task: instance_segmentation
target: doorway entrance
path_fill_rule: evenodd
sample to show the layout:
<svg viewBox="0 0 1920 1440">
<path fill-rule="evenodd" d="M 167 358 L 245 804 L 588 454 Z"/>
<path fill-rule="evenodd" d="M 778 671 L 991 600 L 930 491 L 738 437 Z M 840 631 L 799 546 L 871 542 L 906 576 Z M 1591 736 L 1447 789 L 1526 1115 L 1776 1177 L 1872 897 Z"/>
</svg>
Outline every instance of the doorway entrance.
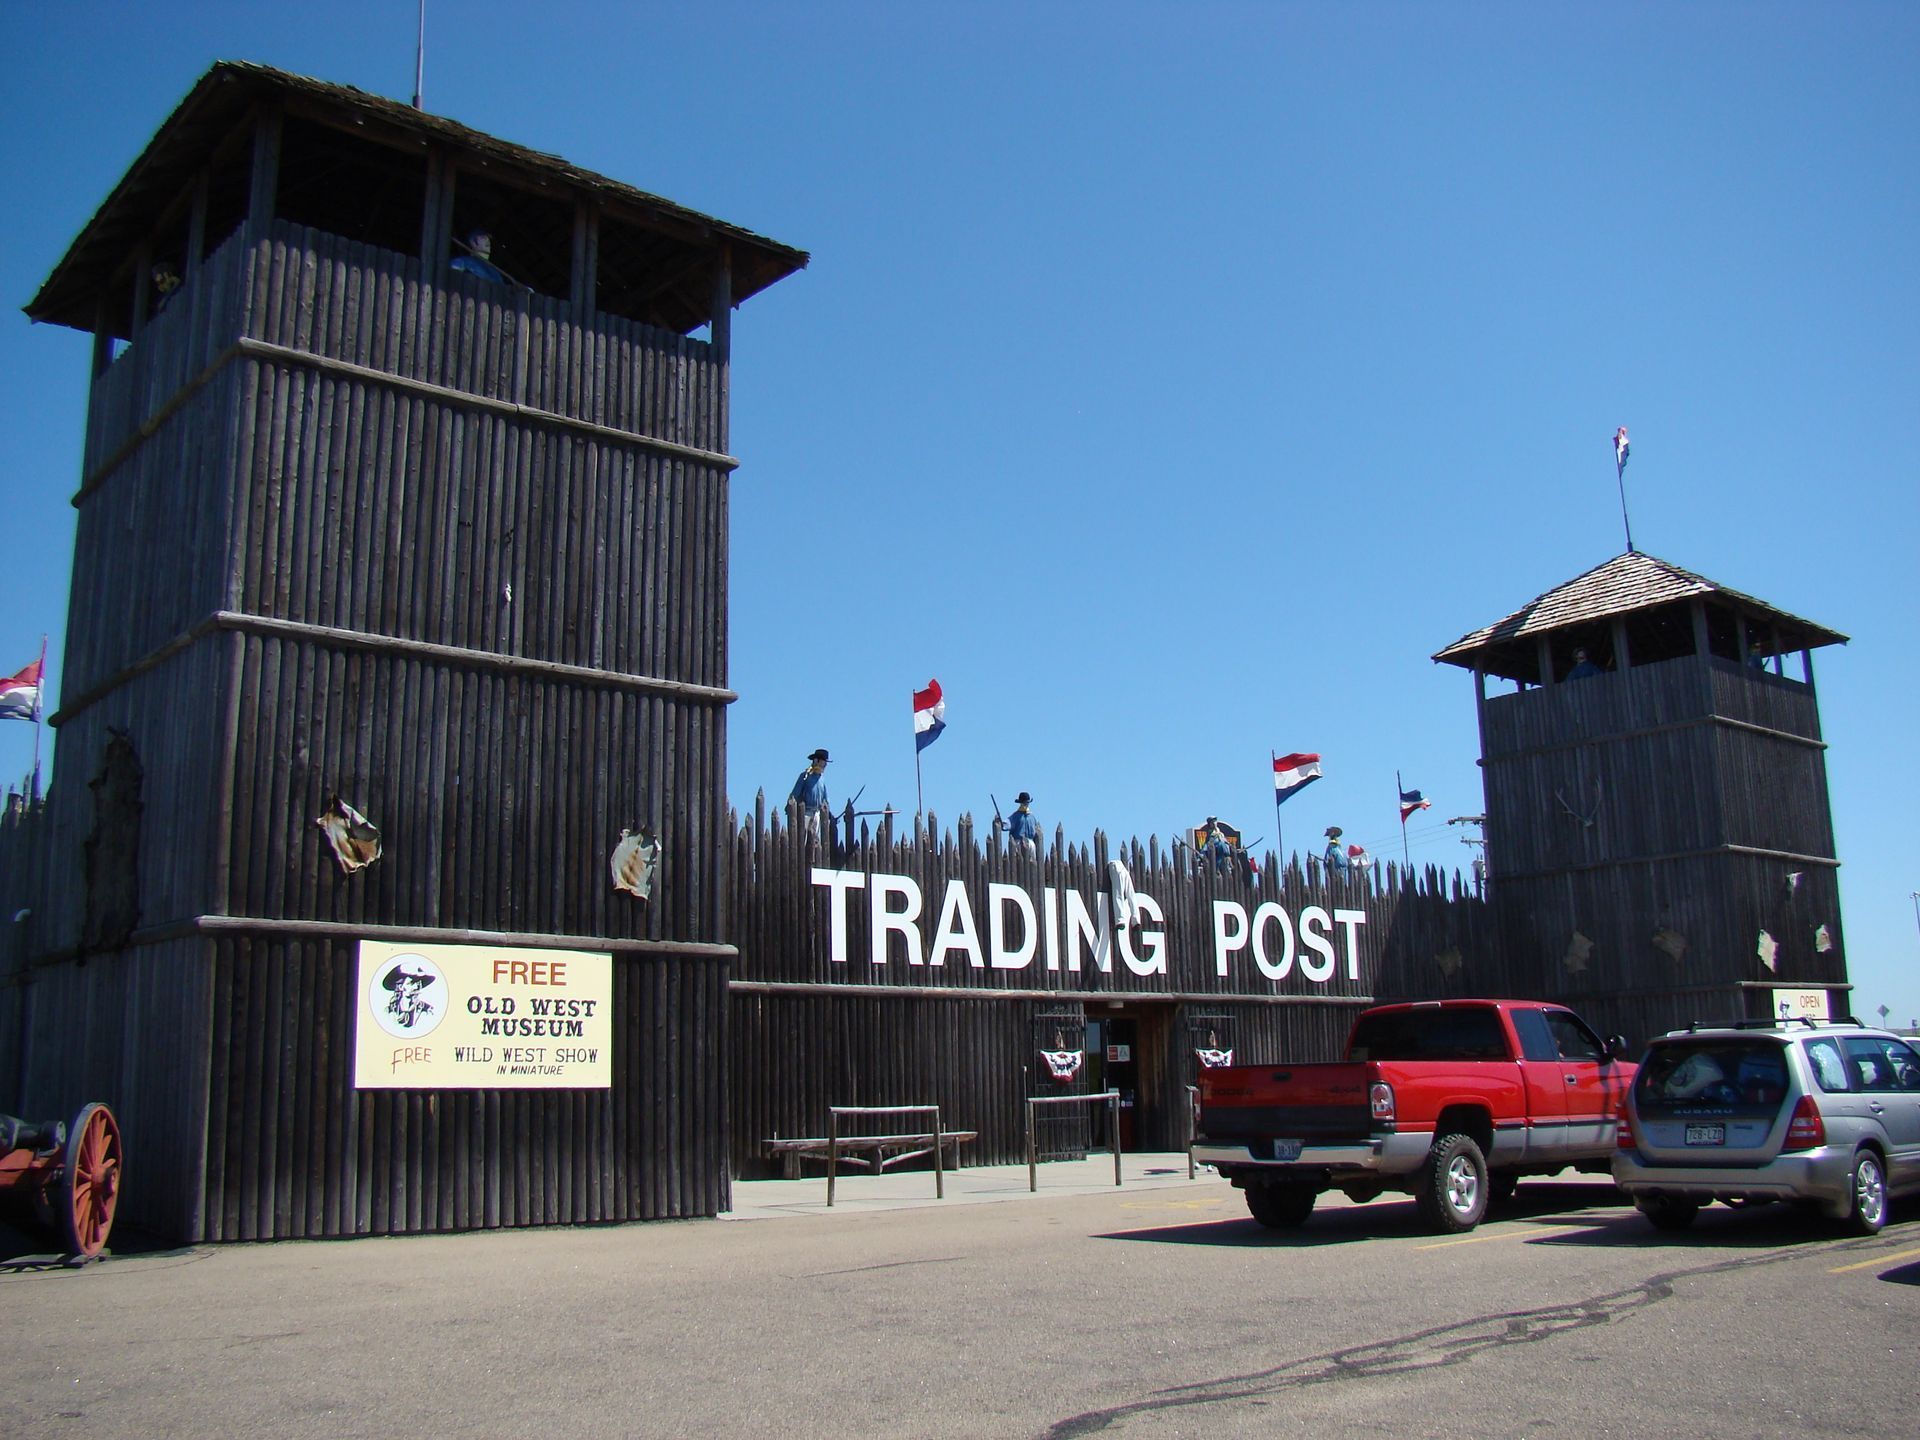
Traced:
<svg viewBox="0 0 1920 1440">
<path fill-rule="evenodd" d="M 1095 1093 L 1109 1089 L 1119 1091 L 1118 1147 L 1124 1152 L 1162 1150 L 1180 1147 L 1169 1127 L 1174 1116 L 1167 1046 L 1171 1006 L 1114 1003 L 1103 1007 L 1096 1002 L 1088 1004 L 1086 1039 L 1090 1090 Z M 1105 1107 L 1094 1107 L 1092 1118 L 1094 1148 L 1106 1148 L 1115 1142 L 1106 1132 L 1109 1122 Z"/>
</svg>

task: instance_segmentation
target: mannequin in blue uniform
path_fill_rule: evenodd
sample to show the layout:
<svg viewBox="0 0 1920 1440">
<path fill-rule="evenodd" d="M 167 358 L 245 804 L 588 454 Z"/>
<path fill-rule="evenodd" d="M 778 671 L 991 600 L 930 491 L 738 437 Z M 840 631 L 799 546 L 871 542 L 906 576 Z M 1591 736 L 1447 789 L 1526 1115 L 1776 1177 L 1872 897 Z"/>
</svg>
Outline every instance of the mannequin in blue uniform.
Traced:
<svg viewBox="0 0 1920 1440">
<path fill-rule="evenodd" d="M 1039 830 L 1036 818 L 1029 809 L 1033 798 L 1027 791 L 1022 791 L 1015 797 L 1016 808 L 1007 825 L 1012 846 L 1031 858 L 1037 858 Z"/>
<path fill-rule="evenodd" d="M 491 260 L 492 238 L 489 232 L 475 229 L 464 243 L 467 253 L 454 257 L 449 268 L 492 283 L 505 284 L 508 278 Z"/>
<path fill-rule="evenodd" d="M 824 772 L 829 761 L 828 751 L 821 747 L 810 754 L 808 767 L 798 776 L 789 796 L 789 804 L 799 804 L 808 834 L 818 835 L 827 817 L 828 795 Z"/>
</svg>

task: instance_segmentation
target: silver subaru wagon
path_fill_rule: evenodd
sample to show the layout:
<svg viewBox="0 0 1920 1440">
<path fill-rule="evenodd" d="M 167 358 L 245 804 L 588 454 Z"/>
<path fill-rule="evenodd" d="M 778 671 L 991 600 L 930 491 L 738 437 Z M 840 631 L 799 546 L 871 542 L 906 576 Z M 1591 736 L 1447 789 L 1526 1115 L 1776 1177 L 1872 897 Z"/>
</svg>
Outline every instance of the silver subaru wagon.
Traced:
<svg viewBox="0 0 1920 1440">
<path fill-rule="evenodd" d="M 1898 1036 L 1851 1022 L 1791 1021 L 1679 1030 L 1653 1041 L 1621 1110 L 1612 1175 L 1651 1223 L 1669 1231 L 1687 1227 L 1702 1206 L 1717 1200 L 1735 1206 L 1775 1200 L 1792 1201 L 1868 1235 L 1884 1226 L 1890 1197 L 1920 1190 L 1920 1053 Z"/>
</svg>

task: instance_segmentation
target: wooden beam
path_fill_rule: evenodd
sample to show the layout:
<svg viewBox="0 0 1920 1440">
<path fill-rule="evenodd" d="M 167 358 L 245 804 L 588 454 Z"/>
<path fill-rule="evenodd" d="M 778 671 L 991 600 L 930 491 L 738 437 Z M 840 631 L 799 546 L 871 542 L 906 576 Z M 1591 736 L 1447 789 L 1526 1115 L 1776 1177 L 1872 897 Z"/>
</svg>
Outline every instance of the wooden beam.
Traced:
<svg viewBox="0 0 1920 1440">
<path fill-rule="evenodd" d="M 730 359 L 731 313 L 733 306 L 731 246 L 722 244 L 714 268 L 711 307 L 711 335 L 714 358 L 724 365 Z"/>
<path fill-rule="evenodd" d="M 1139 1001 L 1162 1005 L 1173 1003 L 1221 1006 L 1251 1004 L 1313 1007 L 1326 1006 L 1365 1008 L 1375 1003 L 1374 995 L 1288 994 L 1226 992 L 1006 989 L 952 985 L 931 986 L 729 979 L 728 990 L 735 994 L 772 994 L 914 999 L 1044 1002 L 1113 1002 Z"/>
<path fill-rule="evenodd" d="M 124 685 L 217 630 L 308 643 L 331 649 L 398 656 L 459 669 L 663 696 L 692 703 L 724 706 L 738 699 L 737 693 L 723 687 L 504 654 L 495 651 L 421 641 L 340 627 L 324 626 L 237 611 L 214 611 L 66 702 L 47 720 L 55 729 L 70 723 L 77 715 Z"/>
<path fill-rule="evenodd" d="M 145 327 L 148 311 L 152 302 L 152 285 L 151 274 L 153 255 L 151 243 L 143 240 L 135 249 L 133 263 L 133 293 L 129 332 L 130 343 L 138 341 Z"/>
<path fill-rule="evenodd" d="M 72 501 L 76 507 L 181 405 L 189 392 L 206 384 L 235 359 L 248 357 L 313 368 L 334 375 L 370 381 L 416 396 L 521 419 L 582 435 L 640 448 L 672 458 L 712 466 L 729 472 L 739 467 L 739 459 L 728 454 L 701 449 L 511 401 L 502 401 L 315 354 L 243 336 L 219 355 L 135 431 L 108 458 L 83 477 L 81 488 Z"/>
<path fill-rule="evenodd" d="M 423 276 L 436 283 L 443 276 L 450 258 L 452 211 L 451 169 L 444 148 L 438 144 L 428 147 L 426 176 L 419 250 Z"/>
<path fill-rule="evenodd" d="M 738 946 L 705 941 L 636 938 L 544 932 L 497 931 L 433 926 L 293 919 L 223 914 L 204 914 L 136 930 L 121 943 L 124 950 L 164 943 L 196 935 L 278 937 L 287 939 L 366 940 L 406 943 L 472 944 L 609 951 L 617 955 L 666 956 L 689 959 L 730 961 L 739 955 Z M 52 963 L 78 957 L 78 950 L 51 951 L 37 963 Z M 1286 996 L 1281 999 L 1300 1000 L 1319 997 Z"/>
<path fill-rule="evenodd" d="M 576 200 L 574 210 L 570 272 L 569 300 L 577 320 L 584 321 L 597 307 L 599 209 L 583 196 Z"/>
<path fill-rule="evenodd" d="M 103 293 L 96 301 L 95 321 L 90 360 L 90 376 L 95 379 L 104 374 L 111 364 L 113 357 L 112 348 L 113 342 L 111 308 L 107 293 Z"/>
<path fill-rule="evenodd" d="M 201 269 L 204 255 L 211 180 L 210 169 L 203 167 L 196 177 L 192 190 L 187 233 L 186 254 L 183 258 L 182 275 L 183 284 L 192 280 Z"/>
<path fill-rule="evenodd" d="M 257 114 L 253 134 L 252 157 L 249 184 L 248 224 L 256 241 L 265 235 L 275 213 L 284 115 L 278 104 L 262 105 Z"/>
</svg>

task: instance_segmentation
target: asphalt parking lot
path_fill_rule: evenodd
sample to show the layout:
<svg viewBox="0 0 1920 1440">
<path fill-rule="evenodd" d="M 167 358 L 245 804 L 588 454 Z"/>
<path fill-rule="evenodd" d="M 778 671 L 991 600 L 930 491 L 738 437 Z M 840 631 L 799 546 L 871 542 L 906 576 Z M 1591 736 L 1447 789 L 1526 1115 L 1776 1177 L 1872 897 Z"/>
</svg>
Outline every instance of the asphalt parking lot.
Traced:
<svg viewBox="0 0 1920 1440">
<path fill-rule="evenodd" d="M 1299 1232 L 1263 1231 L 1218 1177 L 1186 1178 L 1183 1157 L 1133 1157 L 1120 1189 L 1097 1159 L 1081 1175 L 1043 1166 L 1041 1194 L 1028 1196 L 1022 1167 L 959 1172 L 938 1202 L 927 1171 L 845 1181 L 828 1212 L 822 1179 L 742 1187 L 738 1220 L 127 1252 L 81 1270 L 16 1268 L 0 1275 L 0 1433 L 8 1436 L 205 1435 L 885 1435 L 889 1436 L 1550 1435 L 1887 1435 L 1907 1433 L 1920 1328 L 1920 1211 L 1903 1205 L 1880 1237 L 1852 1239 L 1779 1210 L 1710 1210 L 1683 1236 L 1654 1232 L 1605 1183 L 1573 1177 L 1532 1185 L 1469 1236 L 1425 1233 L 1410 1201 L 1330 1202 Z"/>
</svg>

